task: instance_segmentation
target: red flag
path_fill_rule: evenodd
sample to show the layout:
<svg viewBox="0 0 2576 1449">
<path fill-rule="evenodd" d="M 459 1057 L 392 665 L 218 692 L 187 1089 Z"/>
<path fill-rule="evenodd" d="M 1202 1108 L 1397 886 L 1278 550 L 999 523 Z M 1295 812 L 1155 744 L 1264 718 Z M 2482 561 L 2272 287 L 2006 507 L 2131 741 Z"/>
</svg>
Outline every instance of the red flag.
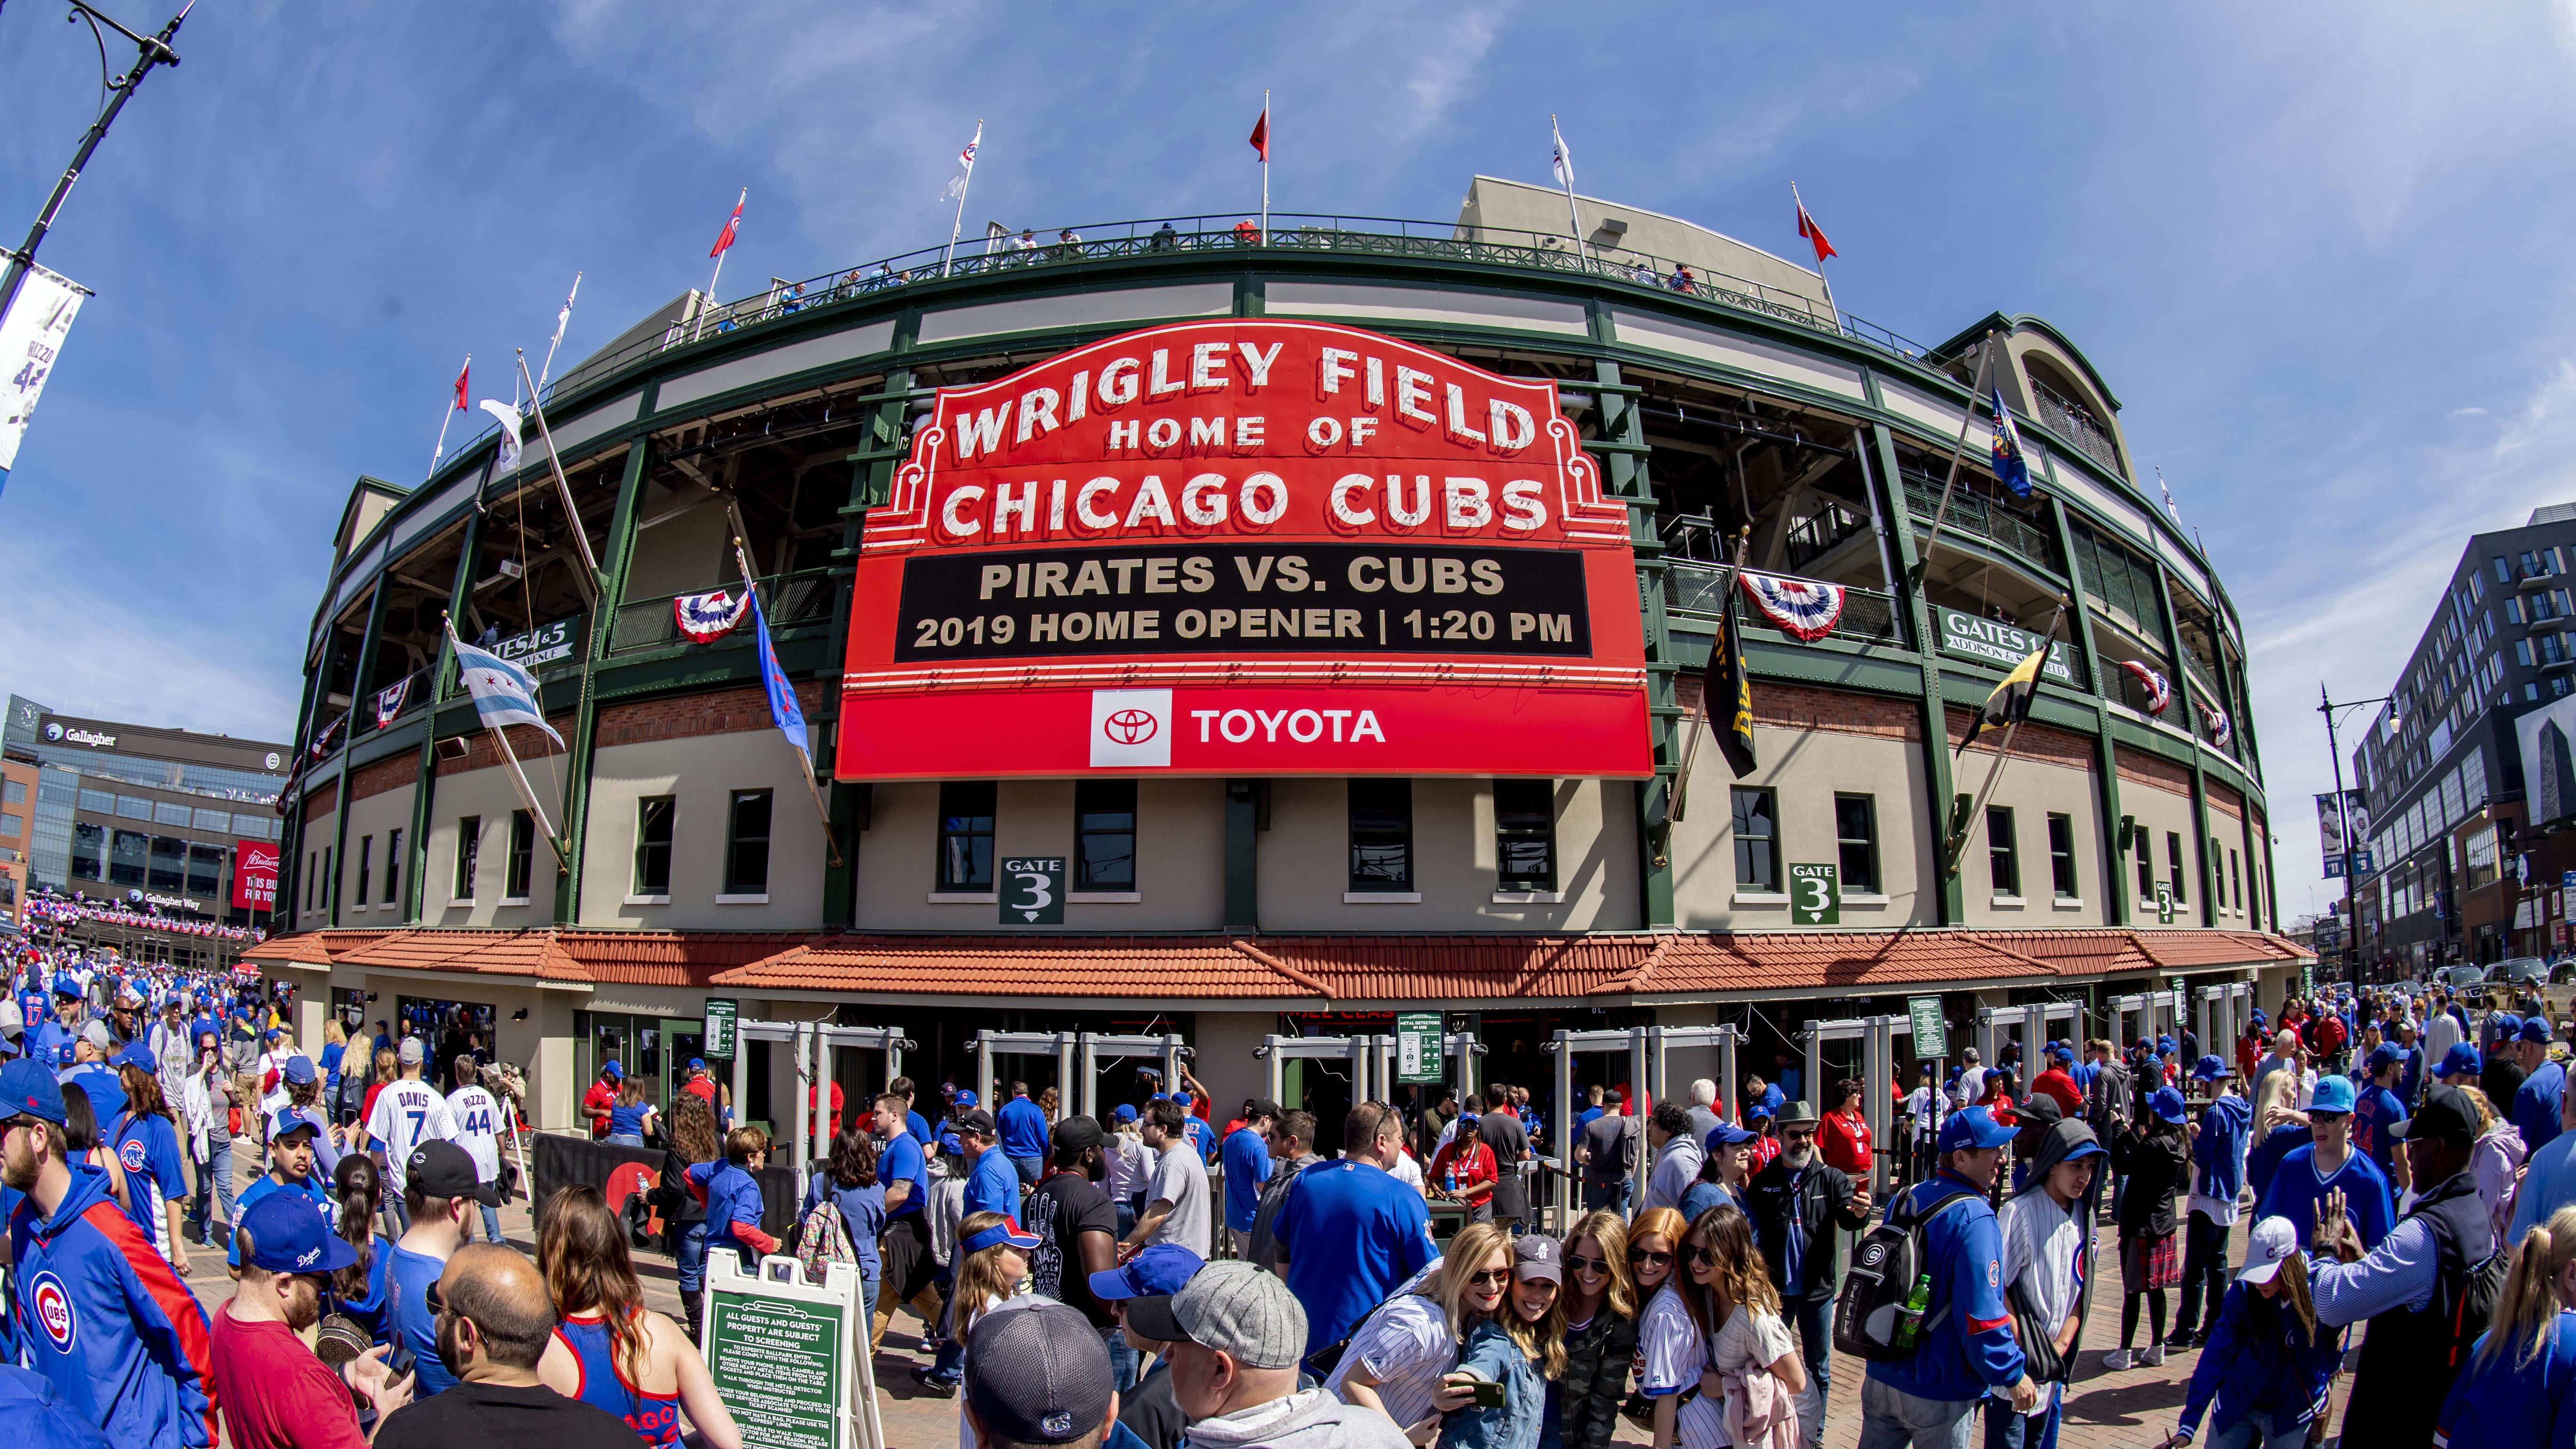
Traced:
<svg viewBox="0 0 2576 1449">
<path fill-rule="evenodd" d="M 721 231 L 709 254 L 711 258 L 719 257 L 731 247 L 735 242 L 747 193 L 746 189 Z"/>
<path fill-rule="evenodd" d="M 454 384 L 454 410 L 468 410 L 467 396 L 468 390 L 468 376 L 470 372 L 470 357 L 466 364 L 460 368 L 460 372 Z"/>
<path fill-rule="evenodd" d="M 1839 254 L 1800 203 L 1797 207 L 1798 233 L 1802 239 L 1810 239 L 1819 266 L 1825 258 Z"/>
<path fill-rule="evenodd" d="M 1257 152 L 1261 161 L 1265 163 L 1269 160 L 1269 135 L 1267 107 L 1266 105 L 1249 137 L 1249 143 Z"/>
</svg>

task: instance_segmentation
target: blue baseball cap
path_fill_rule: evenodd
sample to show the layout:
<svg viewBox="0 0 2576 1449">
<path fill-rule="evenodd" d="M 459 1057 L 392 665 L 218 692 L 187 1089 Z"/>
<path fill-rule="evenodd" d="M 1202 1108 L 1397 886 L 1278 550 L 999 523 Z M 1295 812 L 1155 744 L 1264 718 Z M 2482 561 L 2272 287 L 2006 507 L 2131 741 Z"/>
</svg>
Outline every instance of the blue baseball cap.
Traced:
<svg viewBox="0 0 2576 1449">
<path fill-rule="evenodd" d="M 306 1275 L 331 1273 L 356 1261 L 356 1248 L 331 1230 L 329 1217 L 314 1210 L 311 1199 L 298 1192 L 273 1192 L 244 1211 L 239 1227 L 251 1241 L 250 1265 L 267 1272 Z"/>
<path fill-rule="evenodd" d="M 2314 1090 L 2309 1112 L 2312 1116 L 2319 1113 L 2346 1115 L 2353 1111 L 2356 1098 L 2355 1088 L 2351 1078 L 2340 1073 L 2321 1076 Z"/>
<path fill-rule="evenodd" d="M 2482 1057 L 2477 1047 L 2463 1040 L 2451 1046 L 2435 1070 L 2435 1076 L 2445 1079 L 2458 1075 L 2474 1075 L 2482 1073 Z"/>
<path fill-rule="evenodd" d="M 2214 1053 L 2202 1056 L 2196 1064 L 2192 1074 L 2194 1080 L 2208 1081 L 2227 1076 L 2229 1070 L 2223 1059 Z"/>
<path fill-rule="evenodd" d="M 2403 1059 L 2403 1052 L 2395 1045 L 2384 1042 L 2371 1052 L 2366 1062 L 2366 1070 L 2374 1075 L 2380 1070 L 2387 1066 L 2396 1064 Z"/>
<path fill-rule="evenodd" d="M 973 1108 L 980 1105 L 978 1094 L 971 1090 L 960 1090 L 953 1099 L 956 1106 L 963 1108 Z"/>
<path fill-rule="evenodd" d="M 612 1059 L 603 1064 L 600 1069 L 600 1075 L 612 1078 L 622 1079 L 623 1075 L 622 1065 L 617 1061 Z"/>
<path fill-rule="evenodd" d="M 943 1154 L 953 1156 L 963 1156 L 965 1150 L 961 1139 L 954 1131 L 939 1134 L 938 1145 Z"/>
<path fill-rule="evenodd" d="M 288 1059 L 281 1068 L 281 1076 L 285 1082 L 297 1084 L 312 1083 L 318 1079 L 317 1069 L 310 1057 L 299 1054 Z"/>
<path fill-rule="evenodd" d="M 1102 1300 L 1119 1300 L 1177 1294 L 1205 1264 L 1201 1256 L 1178 1244 L 1160 1243 L 1145 1247 L 1122 1266 L 1089 1275 L 1088 1283 L 1094 1298 Z"/>
<path fill-rule="evenodd" d="M 1035 1250 L 1044 1241 L 1039 1235 L 1022 1230 L 1015 1218 L 1005 1215 L 1000 1222 L 979 1232 L 961 1239 L 958 1246 L 961 1251 L 971 1253 L 1006 1244 L 1023 1251 Z"/>
<path fill-rule="evenodd" d="M 2016 1137 L 2016 1127 L 1998 1121 L 1987 1107 L 1975 1106 L 1952 1114 L 1942 1123 L 1936 1150 L 1945 1153 L 1962 1150 L 1984 1150 L 2004 1147 Z"/>
<path fill-rule="evenodd" d="M 2519 1031 L 2519 1041 L 2545 1045 L 2551 1043 L 2552 1037 L 2549 1023 L 2544 1015 L 2535 1015 L 2524 1020 Z"/>
<path fill-rule="evenodd" d="M 282 1107 L 270 1115 L 269 1134 L 272 1141 L 288 1133 L 298 1130 L 312 1131 L 318 1137 L 320 1130 L 313 1120 L 292 1107 Z"/>
<path fill-rule="evenodd" d="M 1113 1120 L 1122 1123 L 1136 1121 L 1139 1115 L 1137 1109 L 1131 1104 L 1120 1103 L 1113 1109 Z"/>
<path fill-rule="evenodd" d="M 54 1073 L 34 1059 L 21 1057 L 0 1064 L 0 1111 L 9 1116 L 33 1117 L 59 1126 L 67 1122 L 67 1114 L 59 1084 Z"/>
<path fill-rule="evenodd" d="M 1719 1149 L 1757 1140 L 1761 1135 L 1732 1123 L 1721 1121 L 1706 1134 L 1703 1142 L 1704 1150 L 1713 1152 Z"/>
<path fill-rule="evenodd" d="M 2159 1054 L 2173 1053 L 2178 1049 L 2174 1038 L 2169 1035 L 2162 1035 L 2157 1039 L 2156 1048 Z"/>
<path fill-rule="evenodd" d="M 2184 1123 L 2187 1119 L 2184 1101 L 2180 1093 L 2171 1087 L 2163 1087 L 2156 1090 L 2149 1099 L 2150 1110 L 2159 1118 L 2168 1123 L 2179 1125 Z"/>
<path fill-rule="evenodd" d="M 54 995 L 77 999 L 85 994 L 77 979 L 67 973 L 59 973 L 54 976 L 51 988 Z"/>
<path fill-rule="evenodd" d="M 2490 1014 L 2485 1023 L 2485 1037 L 2491 1041 L 2508 1041 L 2514 1039 L 2521 1029 L 2522 1019 L 2517 1014 L 2500 1012 Z"/>
<path fill-rule="evenodd" d="M 705 1070 L 707 1065 L 704 1059 L 693 1057 L 687 1062 L 687 1068 L 692 1071 Z"/>
<path fill-rule="evenodd" d="M 2257 1007 L 2251 1012 L 2250 1017 L 2251 1022 L 2256 1025 L 2263 1025 L 2268 1021 L 2264 1011 Z"/>
</svg>

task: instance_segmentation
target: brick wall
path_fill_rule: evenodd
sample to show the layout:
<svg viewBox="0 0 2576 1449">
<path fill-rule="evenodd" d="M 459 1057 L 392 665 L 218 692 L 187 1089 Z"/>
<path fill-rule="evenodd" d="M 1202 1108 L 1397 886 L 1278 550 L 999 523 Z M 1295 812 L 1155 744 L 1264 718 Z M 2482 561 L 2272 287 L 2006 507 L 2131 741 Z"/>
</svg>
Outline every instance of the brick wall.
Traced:
<svg viewBox="0 0 2576 1449">
<path fill-rule="evenodd" d="M 470 747 L 462 758 L 439 757 L 436 767 L 437 777 L 442 778 L 477 770 L 502 766 L 506 761 L 490 730 L 481 730 L 464 738 Z M 509 745 L 523 764 L 534 759 L 565 752 L 534 726 L 514 725 L 507 728 Z M 569 735 L 573 727 L 573 716 L 568 713 L 549 716 L 549 723 L 561 734 Z"/>
<path fill-rule="evenodd" d="M 2189 770 L 2183 765 L 2125 747 L 2115 747 L 2118 774 L 2124 782 L 2157 788 L 2187 798 L 2191 794 Z"/>
<path fill-rule="evenodd" d="M 304 803 L 304 823 L 309 824 L 319 817 L 330 814 L 337 807 L 339 783 L 335 777 L 307 796 Z"/>
<path fill-rule="evenodd" d="M 2095 762 L 2092 742 L 2084 736 L 2051 726 L 2024 722 L 2014 735 L 2013 756 L 2038 760 L 2076 770 L 2089 771 Z M 1955 706 L 1946 711 L 1947 734 L 1953 752 L 1966 737 L 1975 711 Z M 2000 748 L 2003 738 L 2002 729 L 1990 729 L 1980 733 L 1973 751 L 1991 754 Z"/>
<path fill-rule="evenodd" d="M 597 747 L 664 741 L 773 728 L 765 691 L 757 685 L 604 707 L 598 712 L 595 739 Z M 808 681 L 798 686 L 800 704 L 810 722 L 818 717 L 824 694 L 820 681 Z"/>
<path fill-rule="evenodd" d="M 2241 822 L 2244 818 L 2243 799 L 2233 787 L 2212 778 L 2206 782 L 2208 802 L 2214 812 L 2228 816 Z"/>
<path fill-rule="evenodd" d="M 401 753 L 379 761 L 353 773 L 350 779 L 350 794 L 353 802 L 414 784 L 417 778 L 418 762 L 415 754 Z"/>
<path fill-rule="evenodd" d="M 1758 680 L 1752 688 L 1755 723 L 1764 727 L 1841 733 L 1893 740 L 1920 741 L 1920 708 L 1909 699 Z M 1696 708 L 1702 691 L 1703 675 L 1680 674 L 1675 681 L 1677 703 L 1686 712 Z"/>
</svg>

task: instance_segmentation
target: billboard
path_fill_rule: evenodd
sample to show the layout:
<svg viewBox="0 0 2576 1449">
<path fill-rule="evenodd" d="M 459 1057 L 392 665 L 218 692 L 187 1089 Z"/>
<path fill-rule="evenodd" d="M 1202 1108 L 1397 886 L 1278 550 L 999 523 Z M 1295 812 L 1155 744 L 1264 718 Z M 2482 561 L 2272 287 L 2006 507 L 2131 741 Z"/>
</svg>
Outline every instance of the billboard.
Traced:
<svg viewBox="0 0 2576 1449">
<path fill-rule="evenodd" d="M 279 875 L 280 855 L 278 846 L 270 841 L 237 840 L 231 908 L 258 911 L 273 911 Z"/>
<path fill-rule="evenodd" d="M 1374 333 L 1320 324 L 1249 319 L 1159 326 L 1087 346 L 979 386 L 940 389 L 884 506 L 870 513 L 855 581 L 836 769 L 845 780 L 1118 774 L 1647 776 L 1650 772 L 1640 603 L 1624 505 L 1602 497 L 1599 470 L 1560 411 L 1553 381 L 1502 377 Z"/>
<path fill-rule="evenodd" d="M 2529 824 L 2534 826 L 2547 825 L 2576 814 L 2576 748 L 2571 748 L 2571 740 L 2576 740 L 2576 694 L 2556 699 L 2546 707 L 2523 714 L 2515 720 Z"/>
</svg>

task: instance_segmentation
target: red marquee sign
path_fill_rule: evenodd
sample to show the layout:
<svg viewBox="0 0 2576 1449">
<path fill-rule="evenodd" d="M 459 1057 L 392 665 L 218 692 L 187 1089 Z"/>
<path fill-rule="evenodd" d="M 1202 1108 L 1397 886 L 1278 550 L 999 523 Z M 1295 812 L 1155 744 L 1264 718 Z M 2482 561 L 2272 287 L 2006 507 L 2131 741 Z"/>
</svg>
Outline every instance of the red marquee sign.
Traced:
<svg viewBox="0 0 2576 1449">
<path fill-rule="evenodd" d="M 259 911 L 273 911 L 279 875 L 280 855 L 277 844 L 263 841 L 237 840 L 236 845 L 232 908 Z"/>
<path fill-rule="evenodd" d="M 884 508 L 871 513 L 858 566 L 839 735 L 838 777 L 852 780 L 1146 773 L 1642 777 L 1650 773 L 1640 611 L 1624 506 L 1607 498 L 1550 381 L 1506 378 L 1371 332 L 1310 323 L 1240 320 L 1155 327 L 1069 352 L 995 382 L 940 391 Z"/>
</svg>

